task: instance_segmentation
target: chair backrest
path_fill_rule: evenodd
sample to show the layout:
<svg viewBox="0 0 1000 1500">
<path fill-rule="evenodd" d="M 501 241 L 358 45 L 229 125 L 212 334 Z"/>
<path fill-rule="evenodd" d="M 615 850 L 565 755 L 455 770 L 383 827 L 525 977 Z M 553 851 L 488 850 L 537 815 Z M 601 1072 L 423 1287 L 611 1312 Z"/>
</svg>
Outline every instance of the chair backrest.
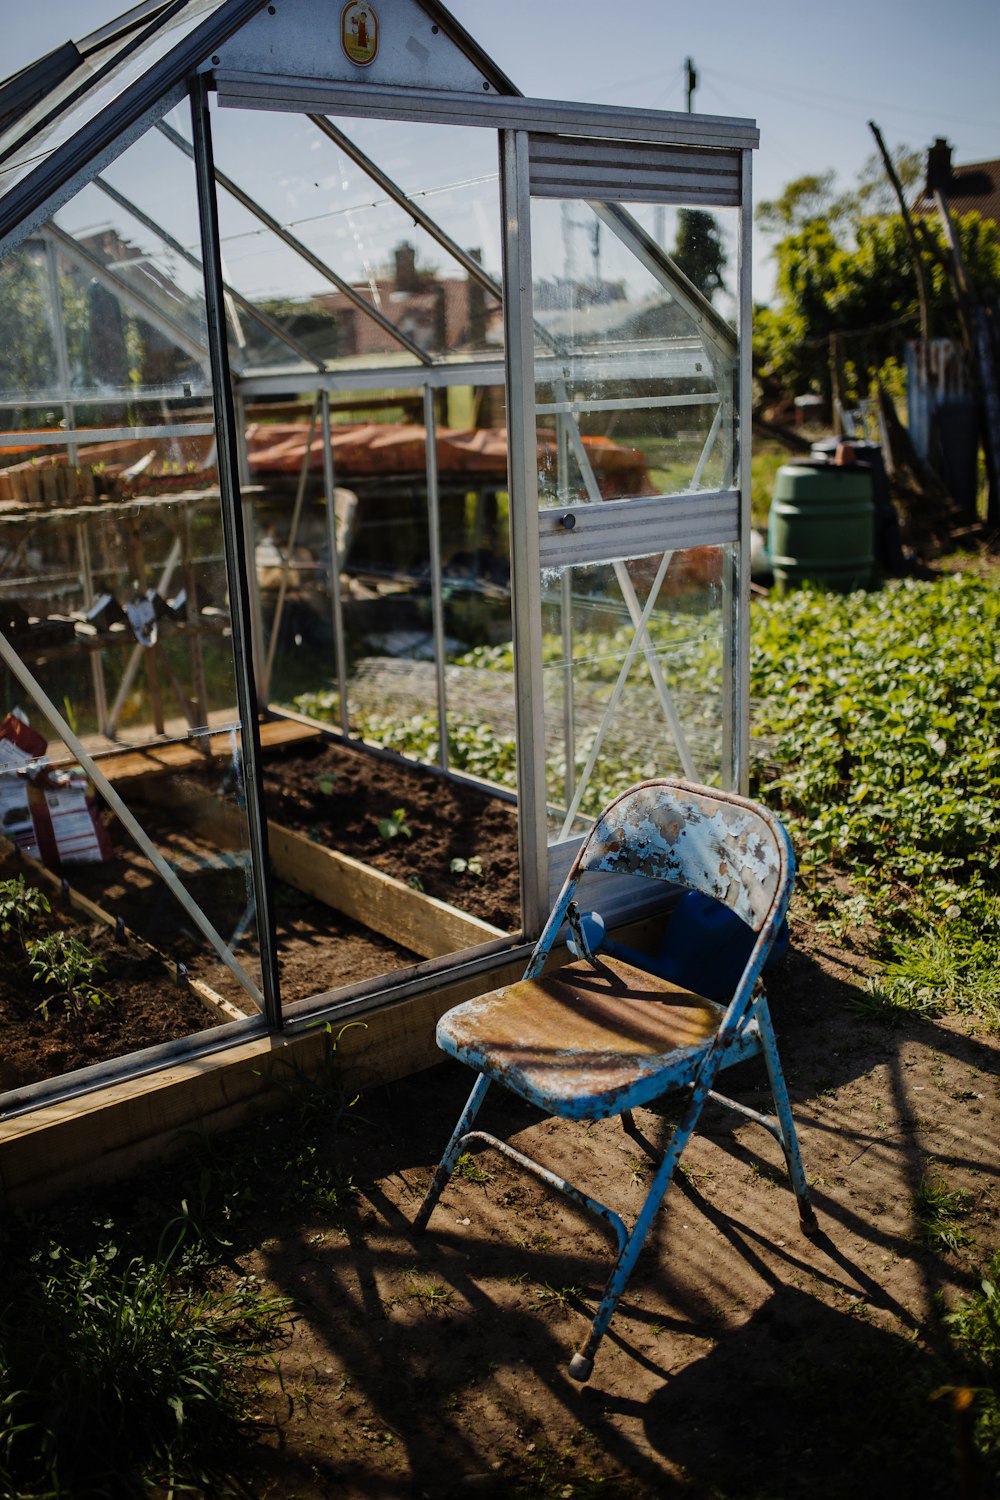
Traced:
<svg viewBox="0 0 1000 1500">
<path fill-rule="evenodd" d="M 708 895 L 726 904 L 755 931 L 760 931 L 770 914 L 782 915 L 794 876 L 794 858 L 788 835 L 778 819 L 761 806 L 735 794 L 668 779 L 654 779 L 629 788 L 605 808 L 587 836 L 575 860 L 570 879 L 586 870 L 611 871 L 664 880 Z"/>
</svg>

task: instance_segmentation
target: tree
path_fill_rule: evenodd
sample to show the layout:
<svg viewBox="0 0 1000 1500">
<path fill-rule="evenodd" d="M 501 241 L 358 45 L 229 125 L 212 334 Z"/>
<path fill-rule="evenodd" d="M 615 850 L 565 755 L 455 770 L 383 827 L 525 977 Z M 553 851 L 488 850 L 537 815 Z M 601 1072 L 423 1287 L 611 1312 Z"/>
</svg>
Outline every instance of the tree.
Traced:
<svg viewBox="0 0 1000 1500">
<path fill-rule="evenodd" d="M 716 291 L 724 287 L 723 273 L 727 260 L 718 225 L 711 214 L 703 210 L 681 208 L 678 213 L 677 235 L 673 255 L 675 263 L 710 302 Z"/>
<path fill-rule="evenodd" d="M 842 394 L 849 402 L 867 395 L 872 377 L 896 370 L 906 341 L 920 334 L 917 276 L 901 215 L 884 211 L 894 200 L 879 157 L 871 157 L 852 191 L 838 196 L 833 173 L 803 177 L 791 182 L 778 199 L 758 206 L 766 228 L 783 233 L 772 251 L 778 265 L 774 306 L 756 309 L 754 329 L 755 370 L 766 405 L 808 392 L 830 394 L 830 334 L 840 334 L 847 388 Z M 985 302 L 1000 300 L 1000 233 L 995 224 L 972 212 L 958 222 L 958 232 L 972 282 Z M 957 314 L 939 223 L 934 217 L 918 223 L 937 330 L 958 333 Z M 920 155 L 897 145 L 892 155 L 905 189 L 913 188 L 920 175 Z"/>
<path fill-rule="evenodd" d="M 764 233 L 784 235 L 820 220 L 832 225 L 847 226 L 867 216 L 889 214 L 896 211 L 897 201 L 879 154 L 875 152 L 869 156 L 858 174 L 856 186 L 840 195 L 835 190 L 836 174 L 832 169 L 820 174 L 805 174 L 789 183 L 777 199 L 759 201 L 755 215 L 756 224 Z M 905 193 L 914 190 L 922 179 L 923 159 L 921 153 L 899 143 L 889 152 Z"/>
<path fill-rule="evenodd" d="M 790 182 L 777 199 L 759 201 L 755 215 L 757 226 L 767 233 L 786 234 L 817 220 L 831 221 L 835 204 L 834 184 L 835 172 L 830 170 L 822 174 L 806 174 Z"/>
<path fill-rule="evenodd" d="M 848 399 L 866 396 L 870 377 L 901 357 L 903 343 L 920 332 L 917 280 L 901 215 L 865 218 L 853 227 L 853 245 L 845 244 L 825 220 L 816 220 L 782 240 L 774 249 L 778 265 L 776 306 L 755 313 L 754 344 L 756 371 L 767 402 L 810 390 L 828 393 L 830 334 L 841 333 L 847 355 Z M 972 283 L 986 302 L 1000 297 L 1000 237 L 995 224 L 972 212 L 958 220 L 957 229 Z M 929 288 L 936 327 L 956 329 L 956 311 L 951 283 L 945 269 L 945 247 L 936 220 L 922 221 L 922 237 L 931 254 Z"/>
</svg>

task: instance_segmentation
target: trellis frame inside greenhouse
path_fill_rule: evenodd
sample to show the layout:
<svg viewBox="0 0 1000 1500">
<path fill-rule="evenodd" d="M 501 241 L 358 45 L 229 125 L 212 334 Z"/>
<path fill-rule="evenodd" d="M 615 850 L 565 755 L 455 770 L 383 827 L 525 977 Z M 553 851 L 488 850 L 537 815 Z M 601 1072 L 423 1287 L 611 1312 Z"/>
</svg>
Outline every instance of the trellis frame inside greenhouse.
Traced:
<svg viewBox="0 0 1000 1500">
<path fill-rule="evenodd" d="M 234 712 L 211 712 L 195 645 L 186 722 L 171 732 L 159 707 L 145 739 L 118 732 L 127 687 L 109 696 L 103 649 L 88 651 L 95 732 L 80 733 L 15 638 L 0 632 L 3 663 L 69 759 L 81 765 L 145 857 L 253 1002 L 221 1013 L 212 1029 L 13 1091 L 9 1116 L 206 1056 L 233 1057 L 247 1042 L 292 1038 L 325 1019 L 367 1018 L 378 1050 L 376 1017 L 388 1008 L 432 996 L 421 1027 L 422 1058 L 437 998 L 489 988 L 529 950 L 575 845 L 613 732 L 627 730 L 629 686 L 640 672 L 677 768 L 688 778 L 745 789 L 748 753 L 748 622 L 751 156 L 758 134 L 750 121 L 524 98 L 437 0 L 381 0 L 374 6 L 321 7 L 312 0 L 183 0 L 142 5 L 88 41 L 59 49 L 0 88 L 0 266 L 30 247 L 39 287 L 47 288 L 54 378 L 42 389 L 0 391 L 0 449 L 60 453 L 71 470 L 85 447 L 201 439 L 213 444 L 227 599 L 220 628 L 231 643 Z M 262 725 L 304 725 L 271 691 L 313 442 L 321 449 L 328 640 L 321 672 L 338 707 L 324 734 L 362 744 L 349 719 L 352 684 L 344 606 L 336 449 L 337 398 L 419 401 L 423 441 L 430 690 L 438 724 L 432 774 L 463 780 L 449 761 L 448 562 L 442 550 L 441 416 L 452 391 L 503 393 L 507 495 L 521 913 L 518 929 L 454 947 L 374 980 L 317 983 L 314 994 L 283 1006 L 263 768 Z M 355 274 L 330 262 L 217 161 L 216 133 L 228 110 L 296 118 L 324 149 L 327 142 L 423 234 L 502 320 L 502 344 L 437 348 L 397 321 Z M 227 733 L 237 739 L 246 811 L 242 836 L 256 925 L 259 971 L 252 974 L 197 906 L 125 793 L 117 770 L 139 746 L 193 745 L 204 756 Z M 393 129 L 494 133 L 498 150 L 500 274 L 495 274 L 381 164 L 362 138 L 374 121 Z M 381 353 L 326 355 L 224 272 L 219 201 L 225 198 L 374 330 Z M 717 735 L 709 759 L 694 746 L 653 624 L 674 557 L 707 553 L 716 650 Z M 313 403 L 295 504 L 287 496 L 284 574 L 270 606 L 262 600 L 247 427 L 255 407 L 279 398 Z M 79 381 L 60 276 L 89 277 L 91 357 L 102 293 L 184 357 L 183 381 Z M 663 247 L 663 214 L 680 208 L 731 214 L 736 268 L 730 319 L 724 318 Z M 198 247 L 105 174 L 152 135 L 194 166 Z M 63 209 L 92 187 L 201 283 L 187 302 L 159 268 L 142 283 L 97 240 L 56 221 Z M 685 438 L 686 476 L 622 490 L 598 462 L 626 461 L 582 429 L 598 420 L 671 433 L 686 412 L 702 424 Z M 580 736 L 574 631 L 612 596 L 624 634 L 584 737 Z M 4 516 L 9 529 L 47 527 L 74 537 L 82 601 L 97 597 L 89 517 L 109 509 L 84 503 Z M 155 501 L 176 525 L 161 576 L 196 573 L 189 532 L 201 491 Z M 585 216 L 595 250 L 592 278 L 571 275 L 572 209 Z M 552 214 L 559 213 L 564 273 L 549 278 L 562 305 L 543 306 L 544 269 L 559 262 Z M 61 411 L 61 426 L 29 431 L 30 412 Z M 622 919 L 642 914 L 631 894 L 608 899 Z M 143 498 L 117 500 L 141 536 Z M 257 359 L 240 335 L 252 327 L 272 357 Z M 553 667 L 545 660 L 545 619 L 562 652 Z M 600 276 L 597 245 L 622 273 Z M 88 411 L 119 411 L 89 426 Z"/>
</svg>

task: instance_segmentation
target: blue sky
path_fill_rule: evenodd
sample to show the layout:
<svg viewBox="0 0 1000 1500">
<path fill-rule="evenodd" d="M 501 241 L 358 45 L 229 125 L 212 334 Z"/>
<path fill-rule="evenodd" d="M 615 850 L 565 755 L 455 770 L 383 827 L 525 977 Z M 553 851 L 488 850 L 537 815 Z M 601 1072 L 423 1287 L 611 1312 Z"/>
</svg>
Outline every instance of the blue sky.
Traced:
<svg viewBox="0 0 1000 1500">
<path fill-rule="evenodd" d="M 938 134 L 951 140 L 958 163 L 1000 156 L 1000 94 L 995 81 L 1000 52 L 1000 4 L 995 0 L 954 0 L 945 8 L 931 0 L 842 0 L 836 9 L 804 0 L 765 0 L 753 7 L 744 0 L 719 0 L 696 7 L 671 5 L 667 0 L 635 0 L 615 7 L 602 0 L 451 0 L 450 8 L 523 91 L 536 96 L 669 109 L 684 109 L 684 58 L 692 55 L 699 75 L 696 110 L 756 118 L 761 130 L 761 147 L 755 158 L 755 197 L 770 197 L 801 173 L 834 168 L 846 187 L 874 147 L 866 122 L 874 117 L 888 141 L 925 149 Z M 119 0 L 42 0 L 34 5 L 5 6 L 3 67 L 11 73 L 67 38 L 77 39 L 128 7 Z M 757 246 L 754 290 L 765 296 L 769 283 L 765 244 Z"/>
</svg>

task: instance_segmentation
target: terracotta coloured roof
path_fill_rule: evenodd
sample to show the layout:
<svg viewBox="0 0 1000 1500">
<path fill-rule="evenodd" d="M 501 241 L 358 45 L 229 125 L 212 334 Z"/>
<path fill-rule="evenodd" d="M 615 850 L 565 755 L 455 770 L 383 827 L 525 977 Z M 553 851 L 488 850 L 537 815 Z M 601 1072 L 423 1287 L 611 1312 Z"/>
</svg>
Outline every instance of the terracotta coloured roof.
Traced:
<svg viewBox="0 0 1000 1500">
<path fill-rule="evenodd" d="M 1000 160 L 992 160 L 953 167 L 946 192 L 947 200 L 952 213 L 959 216 L 974 210 L 980 213 L 983 218 L 991 219 L 1000 224 Z M 914 213 L 931 214 L 935 208 L 933 198 L 922 192 L 914 205 Z"/>
</svg>

